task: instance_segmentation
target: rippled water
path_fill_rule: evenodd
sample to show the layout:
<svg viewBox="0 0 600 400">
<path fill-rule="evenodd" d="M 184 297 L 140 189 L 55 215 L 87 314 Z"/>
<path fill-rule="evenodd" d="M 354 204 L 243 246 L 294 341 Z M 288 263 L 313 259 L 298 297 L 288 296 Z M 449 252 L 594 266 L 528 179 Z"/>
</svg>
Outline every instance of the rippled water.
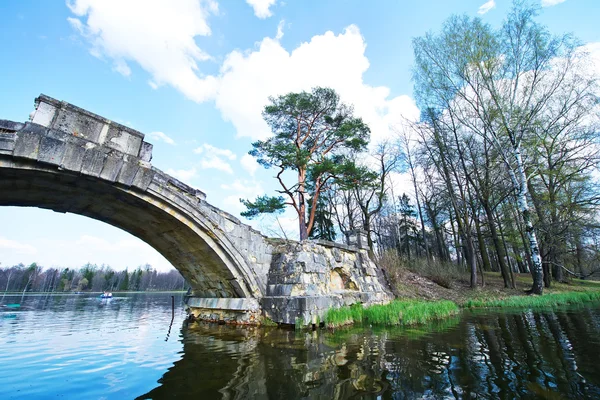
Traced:
<svg viewBox="0 0 600 400">
<path fill-rule="evenodd" d="M 600 398 L 600 306 L 541 312 L 503 312 L 465 313 L 461 317 L 417 329 L 373 329 L 369 327 L 345 329 L 335 331 L 297 332 L 278 329 L 239 328 L 199 323 L 185 324 L 181 296 L 176 296 L 176 309 L 171 332 L 171 294 L 140 294 L 104 300 L 82 296 L 4 298 L 0 303 L 21 302 L 23 307 L 17 310 L 0 311 L 0 398 L 164 399 L 177 398 L 203 399 L 216 398 L 232 399 L 259 398 L 281 399 L 310 398 L 387 398 L 401 399 L 428 398 Z"/>
<path fill-rule="evenodd" d="M 123 399 L 134 398 L 154 387 L 157 381 L 174 362 L 181 358 L 182 344 L 179 337 L 184 317 L 181 294 L 177 295 L 173 327 L 170 338 L 166 340 L 172 315 L 170 294 L 138 294 L 105 299 L 85 295 L 47 296 L 5 297 L 0 303 L 20 303 L 22 308 L 0 311 L 0 399 L 23 398 L 33 399 L 58 398 Z"/>
</svg>

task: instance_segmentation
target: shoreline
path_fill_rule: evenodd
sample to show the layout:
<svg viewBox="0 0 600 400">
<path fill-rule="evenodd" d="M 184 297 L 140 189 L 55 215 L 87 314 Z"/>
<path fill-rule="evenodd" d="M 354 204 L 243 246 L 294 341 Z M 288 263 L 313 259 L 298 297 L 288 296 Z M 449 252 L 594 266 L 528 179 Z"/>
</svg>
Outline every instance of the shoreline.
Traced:
<svg viewBox="0 0 600 400">
<path fill-rule="evenodd" d="M 325 327 L 334 328 L 355 324 L 367 324 L 375 326 L 410 326 L 421 325 L 428 322 L 450 318 L 460 314 L 464 310 L 487 309 L 509 309 L 513 311 L 522 310 L 552 308 L 568 305 L 579 304 L 587 304 L 600 301 L 600 282 L 574 279 L 567 283 L 555 283 L 553 288 L 546 289 L 543 295 L 526 295 L 517 289 L 500 289 L 488 284 L 487 288 L 465 289 L 456 281 L 454 289 L 443 288 L 447 291 L 455 292 L 453 294 L 441 292 L 441 298 L 427 298 L 422 296 L 398 297 L 385 305 L 375 305 L 368 307 L 363 307 L 359 304 L 328 310 L 324 317 Z M 494 282 L 494 273 L 486 273 L 486 280 Z M 521 284 L 528 284 L 522 275 L 519 279 Z"/>
</svg>

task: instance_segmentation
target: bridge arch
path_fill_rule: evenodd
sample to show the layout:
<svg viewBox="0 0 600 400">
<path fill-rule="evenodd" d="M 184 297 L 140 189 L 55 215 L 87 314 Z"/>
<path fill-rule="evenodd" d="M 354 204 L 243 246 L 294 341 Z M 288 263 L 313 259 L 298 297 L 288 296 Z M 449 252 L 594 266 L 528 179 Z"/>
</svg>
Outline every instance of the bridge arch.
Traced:
<svg viewBox="0 0 600 400">
<path fill-rule="evenodd" d="M 190 283 L 197 297 L 261 297 L 265 294 L 266 277 L 270 262 L 269 246 L 260 233 L 241 223 L 234 217 L 208 204 L 203 193 L 188 186 L 150 165 L 152 146 L 144 141 L 140 133 L 69 104 L 42 95 L 36 101 L 36 110 L 32 114 L 32 121 L 24 124 L 0 120 L 0 206 L 40 207 L 63 213 L 69 212 L 102 221 L 122 229 L 146 242 L 164 256 Z"/>
</svg>

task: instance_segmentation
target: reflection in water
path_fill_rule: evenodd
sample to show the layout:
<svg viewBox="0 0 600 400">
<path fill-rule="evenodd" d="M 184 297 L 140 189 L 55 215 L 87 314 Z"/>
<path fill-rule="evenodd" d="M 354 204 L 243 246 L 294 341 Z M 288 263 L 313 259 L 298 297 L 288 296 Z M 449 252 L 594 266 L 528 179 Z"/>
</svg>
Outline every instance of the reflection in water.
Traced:
<svg viewBox="0 0 600 400">
<path fill-rule="evenodd" d="M 439 398 L 547 398 L 600 398 L 600 306 L 563 309 L 557 311 L 504 313 L 495 311 L 471 313 L 433 325 L 416 328 L 381 329 L 358 327 L 333 331 L 299 332 L 276 329 L 244 328 L 185 322 L 181 295 L 177 296 L 176 313 L 172 312 L 171 294 L 150 293 L 118 296 L 110 300 L 84 295 L 28 296 L 5 296 L 4 303 L 21 303 L 21 308 L 0 311 L 0 399 L 46 399 L 55 398 L 116 399 L 148 398 L 232 399 L 261 398 L 293 400 L 297 398 L 316 399 L 376 398 L 389 399 Z"/>
<path fill-rule="evenodd" d="M 499 313 L 493 312 L 468 314 L 456 319 L 417 329 L 386 329 L 352 328 L 334 331 L 300 332 L 275 329 L 239 328 L 198 323 L 184 324 L 182 329 L 183 355 L 159 380 L 159 386 L 139 398 L 214 398 L 235 399 L 258 398 L 283 399 L 308 398 L 312 399 L 381 398 L 407 399 L 422 398 L 600 398 L 600 364 L 597 360 L 600 348 L 600 309 L 581 309 L 551 312 Z"/>
<path fill-rule="evenodd" d="M 49 399 L 53 398 L 110 399 L 133 399 L 156 385 L 157 379 L 179 358 L 178 353 L 181 349 L 181 340 L 173 334 L 168 342 L 164 340 L 173 317 L 175 327 L 180 327 L 185 316 L 182 303 L 182 294 L 177 295 L 177 313 L 171 314 L 171 295 L 150 293 L 146 294 L 117 294 L 111 299 L 100 299 L 95 295 L 45 295 L 5 296 L 4 303 L 20 303 L 20 307 L 9 313 L 0 309 L 0 399 Z M 174 328 L 178 335 L 180 329 Z"/>
</svg>

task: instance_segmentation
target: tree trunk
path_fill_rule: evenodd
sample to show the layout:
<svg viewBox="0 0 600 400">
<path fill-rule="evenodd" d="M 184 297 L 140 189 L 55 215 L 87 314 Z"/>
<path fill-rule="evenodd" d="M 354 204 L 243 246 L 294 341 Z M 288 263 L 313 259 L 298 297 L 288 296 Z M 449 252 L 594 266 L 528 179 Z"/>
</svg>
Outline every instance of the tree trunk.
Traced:
<svg viewBox="0 0 600 400">
<path fill-rule="evenodd" d="M 496 252 L 499 266 L 504 283 L 504 288 L 514 288 L 514 283 L 512 283 L 509 275 L 509 271 L 507 266 L 505 260 L 506 255 L 502 246 L 497 232 L 492 210 L 489 203 L 484 203 L 483 206 L 487 218 L 488 224 Z"/>
<path fill-rule="evenodd" d="M 417 206 L 417 210 L 418 210 L 421 227 L 423 243 L 425 248 L 426 257 L 429 262 L 431 257 L 430 252 L 426 237 L 424 221 L 421 206 L 418 191 L 416 181 L 414 174 L 413 168 L 411 162 L 411 167 L 413 183 L 415 194 Z"/>
<path fill-rule="evenodd" d="M 369 255 L 374 258 L 374 244 L 371 235 L 371 216 L 368 211 L 363 213 L 364 220 L 363 224 L 363 228 L 365 232 L 367 237 L 367 241 L 369 249 Z"/>
<path fill-rule="evenodd" d="M 456 252 L 457 259 L 457 263 L 459 266 L 462 265 L 461 255 L 461 250 L 458 241 L 455 228 L 454 225 L 454 220 L 452 216 L 452 210 L 450 210 L 449 213 L 450 222 L 451 226 L 452 233 L 454 245 Z"/>
<path fill-rule="evenodd" d="M 470 287 L 474 289 L 477 285 L 477 264 L 473 242 L 468 234 L 463 233 L 461 239 L 463 243 L 463 247 L 465 250 L 465 259 L 467 262 L 470 272 Z"/>
<path fill-rule="evenodd" d="M 306 171 L 302 169 L 298 171 L 298 206 L 299 236 L 299 240 L 302 241 L 308 239 L 309 235 L 306 222 L 306 200 L 304 196 L 305 190 Z"/>
<path fill-rule="evenodd" d="M 580 276 L 583 276 L 583 260 L 584 252 L 580 234 L 576 234 L 574 240 L 575 240 L 576 252 L 576 262 L 577 270 Z"/>
<path fill-rule="evenodd" d="M 517 163 L 517 173 L 513 180 L 518 189 L 517 196 L 518 207 L 522 217 L 528 242 L 532 263 L 532 267 L 531 272 L 533 280 L 532 288 L 528 291 L 532 294 L 543 294 L 543 269 L 538 242 L 531 219 L 530 211 L 527 200 L 527 180 L 522 159 L 520 145 L 516 145 L 513 150 L 515 159 Z M 515 175 L 513 171 L 509 168 L 511 175 Z"/>
<path fill-rule="evenodd" d="M 483 270 L 487 271 L 491 271 L 491 265 L 489 255 L 487 249 L 486 243 L 481 230 L 481 226 L 478 218 L 475 218 L 475 222 L 478 244 L 480 253 L 482 261 L 482 266 Z"/>
</svg>

